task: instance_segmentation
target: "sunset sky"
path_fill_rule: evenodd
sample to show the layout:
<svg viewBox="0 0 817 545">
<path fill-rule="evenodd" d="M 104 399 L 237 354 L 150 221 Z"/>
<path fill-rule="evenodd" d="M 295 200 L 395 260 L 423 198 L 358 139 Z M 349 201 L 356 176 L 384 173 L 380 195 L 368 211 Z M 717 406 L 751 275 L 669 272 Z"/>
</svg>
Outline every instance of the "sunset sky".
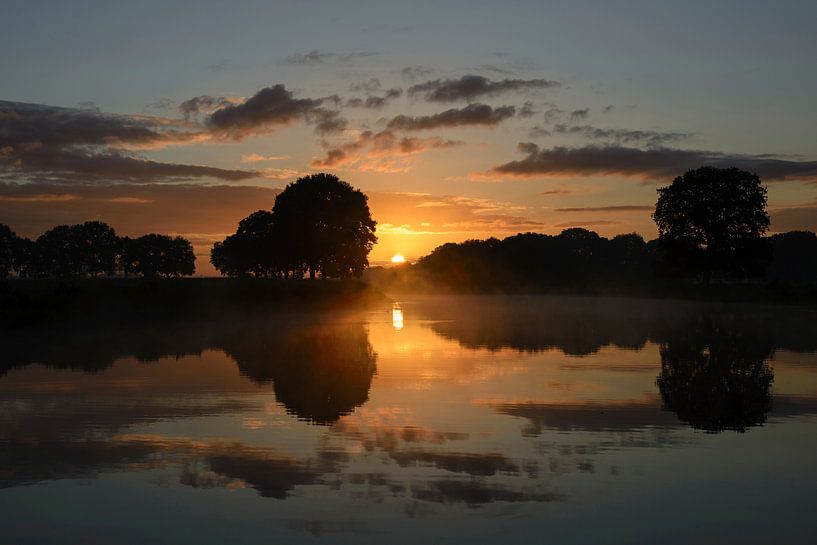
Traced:
<svg viewBox="0 0 817 545">
<path fill-rule="evenodd" d="M 370 258 L 377 265 L 398 252 L 413 260 L 444 242 L 533 231 L 556 234 L 566 227 L 583 226 L 606 236 L 632 231 L 652 239 L 657 232 L 650 218 L 658 187 L 690 168 L 706 164 L 741 167 L 757 173 L 768 184 L 772 230 L 817 229 L 817 3 L 812 1 L 626 2 L 197 2 L 194 7 L 174 2 L 30 2 L 4 1 L 0 31 L 0 221 L 24 236 L 35 237 L 56 224 L 98 219 L 110 223 L 121 236 L 157 232 L 187 236 L 196 246 L 199 274 L 214 274 L 206 258 L 212 243 L 233 232 L 238 221 L 255 210 L 271 208 L 277 191 L 301 175 L 319 171 L 332 172 L 367 193 L 380 238 Z"/>
</svg>

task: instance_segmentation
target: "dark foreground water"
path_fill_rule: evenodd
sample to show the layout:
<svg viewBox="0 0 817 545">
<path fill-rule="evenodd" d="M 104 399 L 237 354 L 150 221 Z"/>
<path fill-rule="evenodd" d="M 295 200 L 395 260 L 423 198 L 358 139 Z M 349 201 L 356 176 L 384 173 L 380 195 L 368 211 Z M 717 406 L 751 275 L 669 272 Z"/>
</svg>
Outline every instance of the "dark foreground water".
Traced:
<svg viewBox="0 0 817 545">
<path fill-rule="evenodd" d="M 406 298 L 400 305 L 363 313 L 276 316 L 120 328 L 75 324 L 60 329 L 16 332 L 0 337 L 0 544 L 280 543 L 817 543 L 817 314 L 808 310 L 590 299 L 453 297 L 432 299 Z"/>
</svg>

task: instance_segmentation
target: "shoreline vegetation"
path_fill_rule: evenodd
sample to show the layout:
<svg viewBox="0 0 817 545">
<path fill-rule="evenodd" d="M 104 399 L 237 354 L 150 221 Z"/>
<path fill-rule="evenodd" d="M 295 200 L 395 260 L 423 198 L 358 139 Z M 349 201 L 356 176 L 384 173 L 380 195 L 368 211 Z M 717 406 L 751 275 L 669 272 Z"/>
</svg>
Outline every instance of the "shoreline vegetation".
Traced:
<svg viewBox="0 0 817 545">
<path fill-rule="evenodd" d="M 182 278 L 195 272 L 192 245 L 184 238 L 150 233 L 136 239 L 121 237 L 108 225 L 98 221 L 56 226 L 33 241 L 19 237 L 7 226 L 0 224 L 0 325 L 8 326 L 78 320 L 129 323 L 143 320 L 214 319 L 270 310 L 351 309 L 389 302 L 386 293 L 549 295 L 641 298 L 814 305 L 817 301 L 817 234 L 800 230 L 765 236 L 770 226 L 765 188 L 757 175 L 734 168 L 703 167 L 688 171 L 660 189 L 654 215 L 660 236 L 648 242 L 638 233 L 621 234 L 609 239 L 582 227 L 569 228 L 556 235 L 521 233 L 500 240 L 495 238 L 443 244 L 413 264 L 369 268 L 368 256 L 377 238 L 366 195 L 332 174 L 320 173 L 299 178 L 277 196 L 272 210 L 258 210 L 239 222 L 237 231 L 212 247 L 211 262 L 226 278 Z"/>
</svg>

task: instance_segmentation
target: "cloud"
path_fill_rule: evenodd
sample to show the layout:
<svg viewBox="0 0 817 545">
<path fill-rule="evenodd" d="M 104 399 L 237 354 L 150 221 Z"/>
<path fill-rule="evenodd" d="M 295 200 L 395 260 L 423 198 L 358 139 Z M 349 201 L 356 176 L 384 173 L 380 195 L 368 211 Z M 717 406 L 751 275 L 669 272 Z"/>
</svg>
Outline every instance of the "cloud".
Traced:
<svg viewBox="0 0 817 545">
<path fill-rule="evenodd" d="M 476 125 L 493 126 L 515 115 L 516 108 L 512 106 L 503 106 L 495 108 L 484 104 L 474 103 L 460 109 L 450 109 L 437 114 L 416 117 L 412 116 L 400 115 L 393 118 L 386 124 L 388 129 L 407 131 L 412 131 L 434 129 L 444 127 L 471 126 Z"/>
<path fill-rule="evenodd" d="M 520 109 L 518 113 L 519 117 L 531 117 L 538 112 L 534 109 L 534 105 L 531 101 L 526 101 Z"/>
<path fill-rule="evenodd" d="M 560 212 L 617 212 L 640 211 L 650 211 L 654 210 L 654 206 L 642 205 L 618 205 L 616 206 L 584 207 L 557 208 L 553 211 Z"/>
<path fill-rule="evenodd" d="M 267 161 L 275 161 L 289 159 L 289 156 L 266 156 L 259 154 L 255 153 L 251 153 L 242 155 L 241 160 L 242 162 L 247 163 Z"/>
<path fill-rule="evenodd" d="M 413 82 L 420 78 L 425 77 L 433 73 L 435 71 L 428 66 L 418 65 L 404 67 L 401 71 L 401 77 L 405 80 L 409 82 Z"/>
<path fill-rule="evenodd" d="M 576 121 L 582 121 L 586 119 L 589 115 L 590 109 L 588 108 L 579 109 L 575 110 L 570 113 L 570 120 L 575 122 Z"/>
<path fill-rule="evenodd" d="M 80 180 L 151 181 L 166 181 L 190 178 L 216 178 L 226 180 L 241 180 L 258 176 L 256 171 L 225 169 L 207 166 L 157 162 L 133 156 L 135 150 L 159 149 L 172 145 L 186 144 L 208 140 L 211 136 L 200 128 L 184 121 L 157 117 L 106 114 L 95 110 L 70 109 L 53 106 L 0 101 L 0 177 L 36 177 L 73 182 Z"/>
<path fill-rule="evenodd" d="M 368 95 L 365 99 L 361 98 L 350 98 L 345 103 L 347 107 L 360 107 L 372 109 L 378 109 L 383 107 L 393 100 L 402 96 L 403 90 L 399 88 L 391 88 L 384 91 L 383 96 L 373 95 Z"/>
<path fill-rule="evenodd" d="M 817 182 L 817 161 L 797 161 L 766 155 L 731 154 L 711 151 L 664 148 L 639 149 L 614 145 L 602 146 L 540 148 L 534 143 L 520 143 L 518 149 L 527 155 L 523 159 L 498 165 L 492 168 L 491 174 L 524 177 L 615 175 L 640 178 L 647 180 L 664 180 L 682 174 L 689 169 L 705 166 L 741 168 L 755 173 L 765 180 L 784 180 L 791 179 Z"/>
<path fill-rule="evenodd" d="M 578 221 L 559 223 L 554 225 L 554 227 L 564 228 L 577 227 L 590 227 L 603 226 L 616 225 L 622 223 L 618 221 L 604 220 L 596 220 L 594 221 Z"/>
<path fill-rule="evenodd" d="M 433 102 L 452 102 L 461 100 L 470 101 L 485 96 L 493 96 L 507 92 L 516 91 L 524 91 L 536 89 L 545 89 L 560 86 L 559 82 L 543 79 L 524 80 L 520 79 L 506 79 L 495 81 L 490 80 L 482 76 L 474 75 L 466 75 L 458 79 L 438 79 L 411 86 L 408 90 L 409 96 L 422 96 L 425 100 Z"/>
<path fill-rule="evenodd" d="M 536 125 L 529 130 L 529 136 L 532 138 L 538 138 L 550 136 L 552 134 L 551 131 L 539 125 Z"/>
<path fill-rule="evenodd" d="M 333 113 L 321 108 L 322 99 L 296 98 L 282 83 L 264 88 L 242 103 L 225 105 L 212 112 L 206 121 L 206 126 L 213 131 L 235 139 L 241 139 L 254 134 L 269 132 L 277 127 L 289 125 L 297 120 L 314 119 L 318 124 L 332 120 Z"/>
<path fill-rule="evenodd" d="M 635 130 L 608 128 L 603 128 L 587 125 L 577 125 L 571 126 L 564 124 L 557 124 L 551 129 L 554 133 L 570 135 L 575 135 L 594 140 L 608 140 L 619 144 L 640 143 L 650 146 L 659 146 L 691 138 L 692 134 L 677 132 L 665 132 L 646 130 Z M 530 131 L 532 137 L 537 126 Z"/>
<path fill-rule="evenodd" d="M 285 64 L 296 65 L 322 64 L 327 60 L 333 56 L 331 53 L 324 53 L 316 50 L 312 50 L 304 54 L 295 54 L 290 56 L 285 59 Z"/>
<path fill-rule="evenodd" d="M 544 116 L 545 122 L 549 124 L 554 122 L 562 117 L 565 112 L 561 109 L 553 105 L 552 105 L 545 111 Z"/>
<path fill-rule="evenodd" d="M 357 52 L 339 53 L 322 52 L 317 50 L 313 50 L 303 54 L 295 54 L 290 56 L 285 59 L 284 63 L 288 65 L 298 66 L 321 65 L 331 61 L 350 62 L 362 58 L 378 55 L 376 52 L 364 51 Z"/>
<path fill-rule="evenodd" d="M 239 99 L 224 97 L 214 97 L 206 95 L 202 95 L 186 100 L 179 104 L 178 109 L 186 119 L 190 119 L 202 113 L 211 113 L 217 109 L 233 104 L 239 104 L 243 101 Z"/>
<path fill-rule="evenodd" d="M 817 205 L 811 204 L 805 204 L 796 206 L 782 207 L 770 210 L 771 222 L 771 229 L 775 232 L 783 232 L 795 230 L 807 230 L 817 232 Z"/>
<path fill-rule="evenodd" d="M 364 131 L 353 141 L 337 145 L 333 147 L 326 145 L 327 151 L 324 159 L 317 159 L 312 162 L 312 167 L 333 167 L 355 163 L 358 163 L 368 157 L 382 158 L 392 156 L 408 156 L 432 149 L 447 148 L 462 145 L 457 141 L 443 139 L 439 137 L 418 138 L 397 136 L 392 130 L 387 129 L 379 132 Z M 379 170 L 376 164 L 368 164 L 370 170 Z"/>
</svg>

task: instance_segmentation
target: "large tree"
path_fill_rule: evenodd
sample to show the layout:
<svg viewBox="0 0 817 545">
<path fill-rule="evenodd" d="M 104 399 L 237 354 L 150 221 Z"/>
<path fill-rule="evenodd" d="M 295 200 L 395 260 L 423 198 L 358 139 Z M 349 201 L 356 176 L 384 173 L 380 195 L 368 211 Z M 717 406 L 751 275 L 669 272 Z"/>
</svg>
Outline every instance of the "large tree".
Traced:
<svg viewBox="0 0 817 545">
<path fill-rule="evenodd" d="M 674 179 L 670 185 L 658 189 L 659 196 L 653 217 L 659 229 L 659 243 L 673 269 L 700 275 L 703 283 L 708 284 L 713 274 L 747 276 L 762 273 L 770 255 L 761 238 L 771 224 L 766 210 L 767 192 L 757 175 L 735 168 L 702 167 L 688 172 Z"/>
<path fill-rule="evenodd" d="M 280 250 L 290 269 L 307 271 L 312 279 L 319 273 L 324 277 L 341 277 L 360 276 L 368 263 L 368 255 L 376 241 L 375 230 L 376 223 L 371 217 L 366 195 L 332 174 L 320 173 L 301 178 L 290 184 L 277 196 L 273 209 L 274 228 L 281 243 Z"/>
</svg>

